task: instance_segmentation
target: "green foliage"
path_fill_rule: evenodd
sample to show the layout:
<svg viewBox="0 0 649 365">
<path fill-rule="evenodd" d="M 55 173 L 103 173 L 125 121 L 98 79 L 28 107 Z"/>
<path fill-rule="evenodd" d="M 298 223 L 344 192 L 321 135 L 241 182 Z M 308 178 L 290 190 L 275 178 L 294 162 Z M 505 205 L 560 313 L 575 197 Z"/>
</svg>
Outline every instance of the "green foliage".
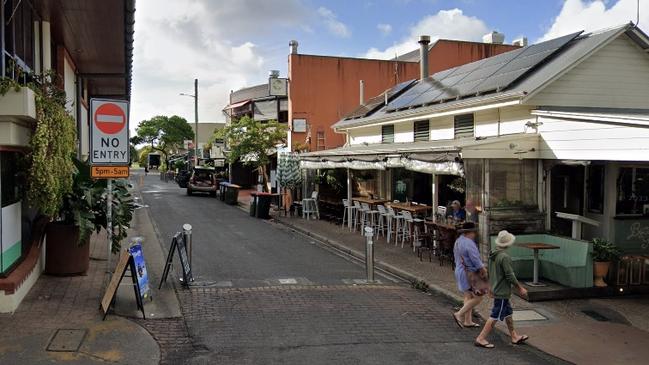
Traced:
<svg viewBox="0 0 649 365">
<path fill-rule="evenodd" d="M 614 262 L 618 260 L 621 254 L 621 252 L 617 246 L 607 240 L 603 238 L 595 238 L 592 240 L 593 244 L 593 261 L 600 262 Z"/>
<path fill-rule="evenodd" d="M 64 196 L 63 203 L 60 214 L 66 224 L 73 224 L 79 227 L 80 231 L 79 244 L 85 244 L 93 231 L 99 233 L 102 229 L 108 229 L 107 212 L 107 180 L 96 180 L 91 178 L 89 164 L 74 158 L 75 170 L 73 174 L 72 191 Z M 113 252 L 118 252 L 121 246 L 121 241 L 127 237 L 127 231 L 133 216 L 134 206 L 132 197 L 129 192 L 126 180 L 113 180 L 112 217 L 112 225 L 113 231 L 111 247 Z"/>
<path fill-rule="evenodd" d="M 136 144 L 140 144 L 145 143 L 153 149 L 161 152 L 165 157 L 165 161 L 169 153 L 182 147 L 184 140 L 194 139 L 194 132 L 187 120 L 181 117 L 175 115 L 170 117 L 164 116 L 156 116 L 150 119 L 140 122 L 136 130 L 137 135 L 131 138 L 131 143 Z"/>
<path fill-rule="evenodd" d="M 224 128 L 220 129 L 215 132 L 215 139 L 220 139 L 225 140 L 230 149 L 228 160 L 231 163 L 239 161 L 246 165 L 251 165 L 257 167 L 264 166 L 270 162 L 268 152 L 286 140 L 287 132 L 287 127 L 275 121 L 259 122 L 247 116 L 245 116 L 231 123 Z"/>
<path fill-rule="evenodd" d="M 417 290 L 421 291 L 426 292 L 429 290 L 429 286 L 425 281 L 419 280 L 415 280 L 411 282 L 411 287 Z"/>
<path fill-rule="evenodd" d="M 43 215 L 56 218 L 63 203 L 64 196 L 71 191 L 72 187 L 74 167 L 72 159 L 76 149 L 76 126 L 74 120 L 68 113 L 65 107 L 66 100 L 64 91 L 60 90 L 56 85 L 54 74 L 50 73 L 43 76 L 34 76 L 36 82 L 29 85 L 35 92 L 37 119 L 36 127 L 31 136 L 30 145 L 27 195 L 30 205 L 40 210 Z"/>
<path fill-rule="evenodd" d="M 143 146 L 139 151 L 138 160 L 139 164 L 141 167 L 149 165 L 148 164 L 148 156 L 152 151 L 153 149 L 149 146 Z"/>
<path fill-rule="evenodd" d="M 254 120 L 248 116 L 244 116 L 238 120 L 234 121 L 222 129 L 217 130 L 213 138 L 224 140 L 230 149 L 227 159 L 231 163 L 239 161 L 246 165 L 258 168 L 265 181 L 269 181 L 265 166 L 270 163 L 269 152 L 278 145 L 285 142 L 287 135 L 287 129 L 286 125 L 281 124 L 276 121 L 260 122 Z"/>
</svg>

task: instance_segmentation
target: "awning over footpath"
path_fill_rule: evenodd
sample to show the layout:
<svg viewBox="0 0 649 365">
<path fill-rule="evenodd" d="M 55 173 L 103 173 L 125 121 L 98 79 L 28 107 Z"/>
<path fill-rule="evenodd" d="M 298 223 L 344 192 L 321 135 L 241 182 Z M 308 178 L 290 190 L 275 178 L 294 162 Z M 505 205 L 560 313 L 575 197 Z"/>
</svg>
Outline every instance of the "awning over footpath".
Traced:
<svg viewBox="0 0 649 365">
<path fill-rule="evenodd" d="M 458 148 L 451 146 L 445 140 L 446 144 L 424 142 L 420 143 L 403 143 L 368 145 L 363 144 L 321 151 L 299 154 L 301 168 L 308 169 L 347 168 L 358 170 L 365 170 L 369 169 L 382 170 L 401 167 L 409 170 L 428 173 L 448 174 L 462 176 L 463 172 Z"/>
</svg>

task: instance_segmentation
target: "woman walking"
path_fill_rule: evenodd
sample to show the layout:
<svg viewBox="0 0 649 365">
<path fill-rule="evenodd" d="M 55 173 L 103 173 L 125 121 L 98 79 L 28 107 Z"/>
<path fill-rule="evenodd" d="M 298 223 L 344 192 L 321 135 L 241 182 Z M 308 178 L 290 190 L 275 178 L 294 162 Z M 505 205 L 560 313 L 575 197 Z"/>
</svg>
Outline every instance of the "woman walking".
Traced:
<svg viewBox="0 0 649 365">
<path fill-rule="evenodd" d="M 486 292 L 487 284 L 478 288 L 476 282 L 487 283 L 487 273 L 485 266 L 480 258 L 478 247 L 475 241 L 477 230 L 475 223 L 466 221 L 458 232 L 462 234 L 456 241 L 454 246 L 455 268 L 455 276 L 458 288 L 464 294 L 464 306 L 457 312 L 453 313 L 453 317 L 458 326 L 462 328 L 467 328 L 480 327 L 477 323 L 473 322 L 473 309 L 482 301 L 482 297 Z"/>
</svg>

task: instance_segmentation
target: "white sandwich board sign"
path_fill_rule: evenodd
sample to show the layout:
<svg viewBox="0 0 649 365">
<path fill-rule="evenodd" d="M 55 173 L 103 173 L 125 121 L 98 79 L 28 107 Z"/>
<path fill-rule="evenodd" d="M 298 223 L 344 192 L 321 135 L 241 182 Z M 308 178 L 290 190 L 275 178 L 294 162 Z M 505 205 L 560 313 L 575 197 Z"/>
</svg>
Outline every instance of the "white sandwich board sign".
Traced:
<svg viewBox="0 0 649 365">
<path fill-rule="evenodd" d="M 92 165 L 128 165 L 130 148 L 129 139 L 129 105 L 127 101 L 122 100 L 90 99 L 91 116 L 90 137 L 90 161 Z"/>
</svg>

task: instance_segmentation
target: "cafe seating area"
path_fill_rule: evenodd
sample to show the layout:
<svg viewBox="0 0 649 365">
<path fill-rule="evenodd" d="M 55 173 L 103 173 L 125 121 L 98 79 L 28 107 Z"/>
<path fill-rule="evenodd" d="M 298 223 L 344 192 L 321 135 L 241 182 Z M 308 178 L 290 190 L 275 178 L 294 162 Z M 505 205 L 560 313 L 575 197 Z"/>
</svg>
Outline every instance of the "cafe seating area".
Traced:
<svg viewBox="0 0 649 365">
<path fill-rule="evenodd" d="M 516 244 L 508 250 L 512 259 L 514 271 L 523 280 L 533 278 L 533 250 L 521 246 L 527 243 L 543 243 L 558 246 L 558 249 L 546 250 L 539 252 L 540 270 L 542 277 L 567 287 L 578 288 L 593 288 L 592 243 L 548 234 L 527 234 L 516 236 Z M 491 247 L 495 250 L 495 236 L 491 236 Z"/>
</svg>

